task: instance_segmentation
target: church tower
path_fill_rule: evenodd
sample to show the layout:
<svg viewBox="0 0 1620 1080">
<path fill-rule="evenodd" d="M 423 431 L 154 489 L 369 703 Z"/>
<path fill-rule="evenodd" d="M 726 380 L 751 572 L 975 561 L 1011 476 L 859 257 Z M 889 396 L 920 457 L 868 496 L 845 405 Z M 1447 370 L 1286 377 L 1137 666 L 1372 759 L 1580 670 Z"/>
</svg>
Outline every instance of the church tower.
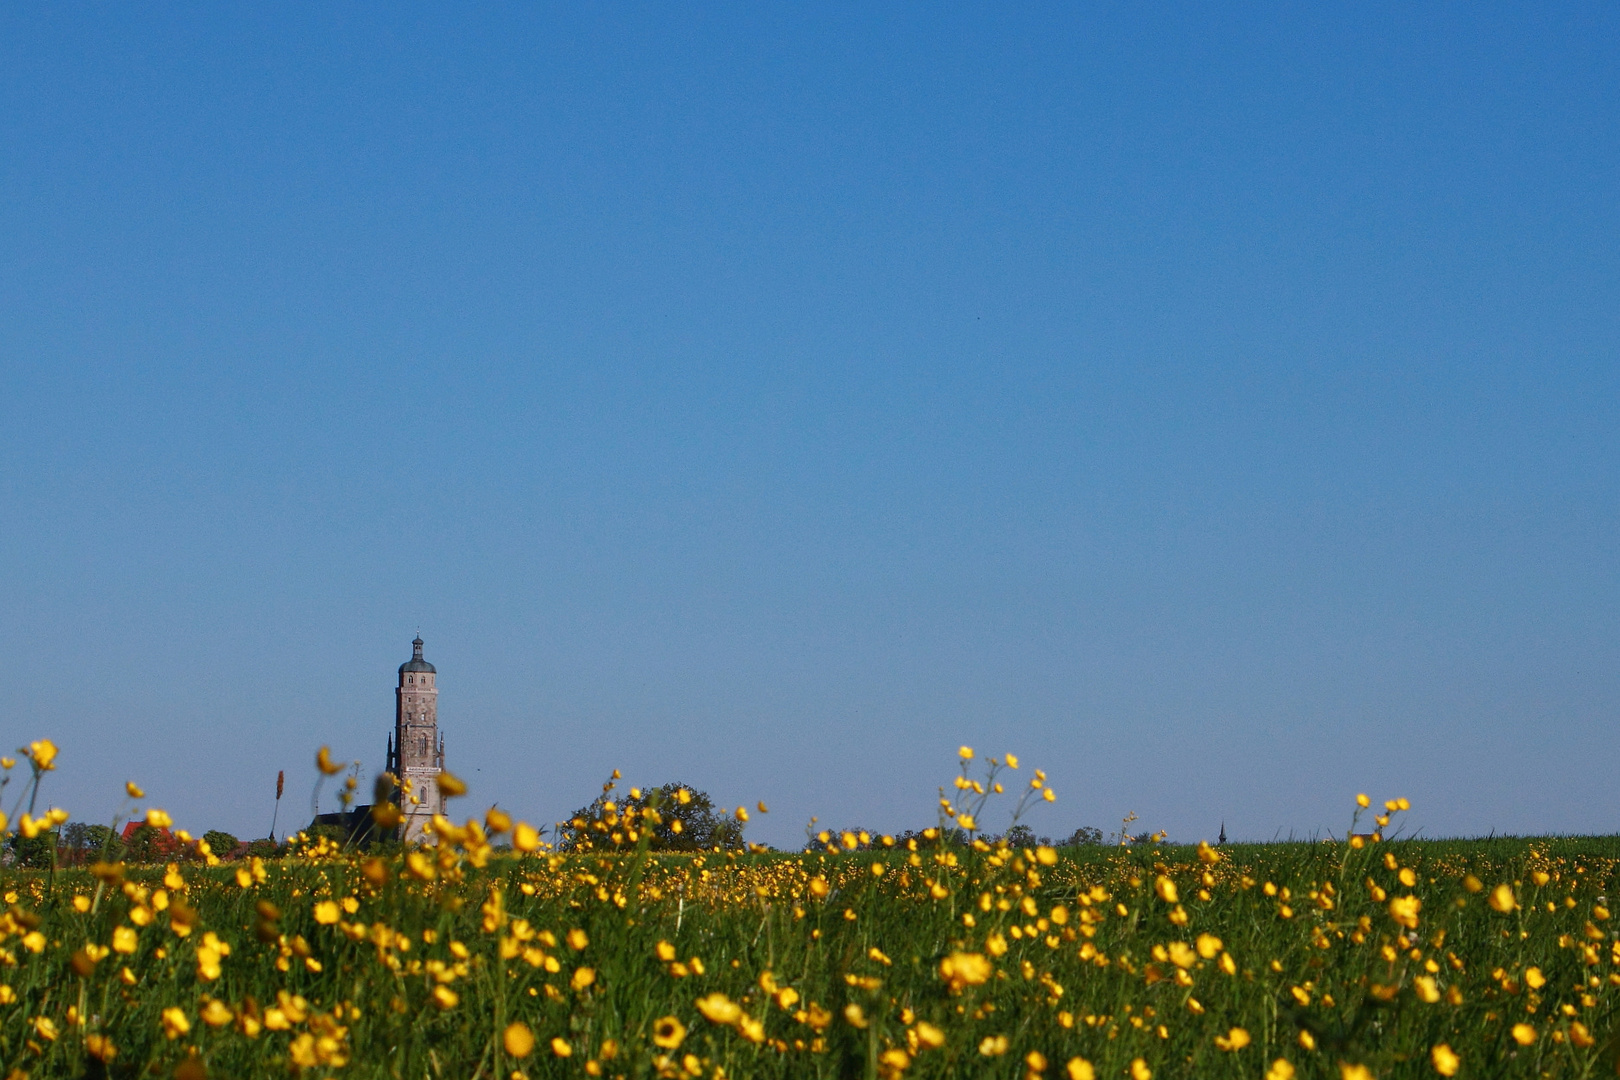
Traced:
<svg viewBox="0 0 1620 1080">
<path fill-rule="evenodd" d="M 423 641 L 418 635 L 413 642 L 413 658 L 399 667 L 396 691 L 396 721 L 388 752 L 389 770 L 408 791 L 400 794 L 399 803 L 405 819 L 401 827 L 401 838 L 407 842 L 421 841 L 424 827 L 433 814 L 443 812 L 444 802 L 436 780 L 444 762 L 443 742 L 437 727 L 436 668 L 423 658 Z"/>
</svg>

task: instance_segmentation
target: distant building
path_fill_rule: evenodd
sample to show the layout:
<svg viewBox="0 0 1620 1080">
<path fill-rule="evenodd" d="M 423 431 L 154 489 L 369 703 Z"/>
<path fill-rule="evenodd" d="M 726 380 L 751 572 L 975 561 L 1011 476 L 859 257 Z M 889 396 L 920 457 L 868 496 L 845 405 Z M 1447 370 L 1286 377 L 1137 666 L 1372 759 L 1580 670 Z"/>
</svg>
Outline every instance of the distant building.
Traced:
<svg viewBox="0 0 1620 1080">
<path fill-rule="evenodd" d="M 408 843 L 422 841 L 424 828 L 433 814 L 444 812 L 444 801 L 437 779 L 444 766 L 444 743 L 437 726 L 437 705 L 436 668 L 423 657 L 423 641 L 418 635 L 413 642 L 413 658 L 399 667 L 396 691 L 396 718 L 387 753 L 388 771 L 399 781 L 400 789 L 396 798 L 404 817 L 399 836 Z"/>
</svg>

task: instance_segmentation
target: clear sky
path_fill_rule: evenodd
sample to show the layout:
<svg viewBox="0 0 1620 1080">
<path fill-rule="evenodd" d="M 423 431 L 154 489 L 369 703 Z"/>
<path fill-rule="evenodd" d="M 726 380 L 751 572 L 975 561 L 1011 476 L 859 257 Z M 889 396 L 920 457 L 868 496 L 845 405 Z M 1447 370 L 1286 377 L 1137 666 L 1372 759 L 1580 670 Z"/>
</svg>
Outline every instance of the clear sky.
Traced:
<svg viewBox="0 0 1620 1080">
<path fill-rule="evenodd" d="M 132 776 L 189 828 L 265 834 L 277 769 L 290 773 L 283 825 L 306 820 L 316 747 L 381 767 L 396 668 L 419 629 L 438 668 L 449 763 L 473 784 L 463 814 L 491 803 L 548 822 L 586 802 L 614 766 L 633 782 L 688 781 L 727 803 L 770 801 L 752 836 L 793 845 L 809 816 L 890 831 L 927 825 L 960 743 L 1046 768 L 1061 799 L 1032 820 L 1041 833 L 1115 827 L 1126 811 L 1184 841 L 1343 829 L 1356 791 L 1413 800 L 1412 823 L 1432 834 L 1620 830 L 1612 794 L 1619 765 L 1620 6 L 1322 5 L 10 5 L 0 12 L 0 621 L 7 746 L 49 735 L 64 749 L 47 794 L 82 818 L 110 817 Z"/>
</svg>

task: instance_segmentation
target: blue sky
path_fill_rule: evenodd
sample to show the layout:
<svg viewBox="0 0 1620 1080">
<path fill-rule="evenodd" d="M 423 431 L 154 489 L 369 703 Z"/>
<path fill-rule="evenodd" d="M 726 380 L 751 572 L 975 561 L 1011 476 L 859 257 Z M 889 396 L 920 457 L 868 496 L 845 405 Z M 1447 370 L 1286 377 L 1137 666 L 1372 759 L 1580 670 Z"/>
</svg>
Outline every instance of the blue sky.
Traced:
<svg viewBox="0 0 1620 1080">
<path fill-rule="evenodd" d="M 727 803 L 770 801 L 756 838 L 792 845 L 810 816 L 886 830 L 925 825 L 961 742 L 1046 768 L 1061 798 L 1032 822 L 1053 835 L 1125 815 L 1186 841 L 1342 829 L 1356 791 L 1413 800 L 1412 824 L 1433 834 L 1615 830 L 1620 391 L 1620 11 L 1611 5 L 1111 6 L 1020 6 L 196 6 L 11 8 L 0 14 L 0 623 L 10 739 L 56 738 L 64 755 L 47 793 L 81 817 L 109 817 L 129 776 L 187 826 L 263 835 L 278 768 L 292 778 L 283 823 L 305 813 L 317 746 L 380 767 L 396 668 L 419 628 L 441 673 L 441 728 L 473 797 L 548 822 L 584 803 L 614 766 L 633 782 L 692 782 Z"/>
</svg>

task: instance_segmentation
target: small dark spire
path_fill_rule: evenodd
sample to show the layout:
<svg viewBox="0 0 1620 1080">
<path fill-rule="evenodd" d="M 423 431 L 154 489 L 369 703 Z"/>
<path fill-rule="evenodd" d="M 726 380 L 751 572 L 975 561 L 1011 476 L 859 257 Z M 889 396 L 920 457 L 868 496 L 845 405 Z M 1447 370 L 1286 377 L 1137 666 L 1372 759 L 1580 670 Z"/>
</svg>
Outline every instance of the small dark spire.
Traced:
<svg viewBox="0 0 1620 1080">
<path fill-rule="evenodd" d="M 424 643 L 419 634 L 413 641 L 413 660 L 423 660 L 423 647 Z"/>
<path fill-rule="evenodd" d="M 1223 845 L 1227 842 L 1227 840 L 1224 828 L 1224 821 L 1222 821 L 1218 838 L 1218 844 Z"/>
</svg>

